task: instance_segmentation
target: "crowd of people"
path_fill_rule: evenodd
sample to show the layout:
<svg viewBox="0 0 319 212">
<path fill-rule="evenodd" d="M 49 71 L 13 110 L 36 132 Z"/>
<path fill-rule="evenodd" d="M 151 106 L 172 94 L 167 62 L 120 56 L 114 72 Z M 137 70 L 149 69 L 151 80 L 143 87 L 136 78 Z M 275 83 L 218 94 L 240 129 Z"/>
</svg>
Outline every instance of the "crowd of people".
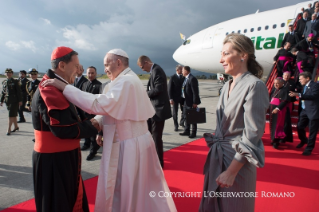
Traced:
<svg viewBox="0 0 319 212">
<path fill-rule="evenodd" d="M 317 83 L 313 83 L 312 78 L 317 73 L 316 60 L 318 56 L 319 44 L 318 40 L 319 36 L 319 2 L 316 2 L 313 8 L 310 2 L 307 9 L 302 8 L 302 18 L 297 21 L 296 30 L 291 24 L 289 27 L 289 32 L 286 33 L 280 49 L 274 58 L 274 62 L 277 68 L 277 77 L 274 81 L 274 86 L 270 94 L 270 105 L 269 109 L 270 117 L 270 132 L 272 144 L 275 149 L 278 149 L 280 143 L 293 142 L 291 114 L 294 108 L 294 103 L 299 97 L 298 120 L 297 129 L 299 138 L 301 142 L 296 146 L 301 149 L 306 143 L 307 146 L 302 154 L 310 156 L 315 144 L 316 135 L 318 131 L 319 101 L 319 87 Z M 307 140 L 305 129 L 309 125 L 309 137 Z"/>
<path fill-rule="evenodd" d="M 27 74 L 25 70 L 21 70 L 19 73 L 19 79 L 13 79 L 13 70 L 10 68 L 6 68 L 5 72 L 7 79 L 2 82 L 2 90 L 0 104 L 1 106 L 5 103 L 9 112 L 9 119 L 7 131 L 6 135 L 11 135 L 11 133 L 19 130 L 18 122 L 19 123 L 27 122 L 26 121 L 23 113 L 24 111 L 29 112 L 31 111 L 31 103 L 34 93 L 37 89 L 38 85 L 40 81 L 37 79 L 38 75 L 38 71 L 33 68 L 29 69 L 28 73 L 31 79 L 32 80 L 28 80 L 26 76 Z M 14 128 L 12 131 L 12 124 L 14 124 Z M 19 114 L 19 121 L 16 119 Z"/>
</svg>

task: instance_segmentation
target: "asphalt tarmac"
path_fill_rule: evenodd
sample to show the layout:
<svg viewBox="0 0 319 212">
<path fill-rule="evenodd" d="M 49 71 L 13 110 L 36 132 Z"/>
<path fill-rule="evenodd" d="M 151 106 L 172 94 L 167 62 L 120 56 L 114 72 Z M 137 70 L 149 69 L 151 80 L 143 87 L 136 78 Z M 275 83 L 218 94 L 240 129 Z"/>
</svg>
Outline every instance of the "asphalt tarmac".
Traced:
<svg viewBox="0 0 319 212">
<path fill-rule="evenodd" d="M 6 136 L 8 117 L 8 112 L 5 106 L 0 107 L 0 192 L 0 210 L 1 210 L 24 201 L 34 198 L 32 174 L 32 158 L 33 144 L 32 139 L 34 138 L 33 131 L 32 121 L 30 113 L 25 113 L 26 123 L 19 124 L 20 130 L 11 134 L 10 136 Z M 221 86 L 216 80 L 199 80 L 199 86 L 201 101 L 202 102 L 198 107 L 206 107 L 206 118 L 207 122 L 203 124 L 198 124 L 197 138 L 191 139 L 186 136 L 180 136 L 179 133 L 183 132 L 183 128 L 181 126 L 178 132 L 174 132 L 174 126 L 172 118 L 165 121 L 165 125 L 163 138 L 164 144 L 164 150 L 166 151 L 202 137 L 203 133 L 208 132 L 214 132 L 216 125 L 216 121 L 215 112 L 218 99 L 218 91 Z M 94 159 L 90 161 L 85 160 L 90 151 L 88 150 L 82 151 L 82 173 L 83 181 L 98 175 L 101 157 L 101 148 Z M 146 87 L 147 81 L 143 79 L 143 83 Z M 0 85 L 3 80 L 5 79 L 0 77 Z M 81 147 L 84 141 L 85 140 L 81 139 Z M 107 80 L 102 79 L 101 82 L 106 82 Z M 180 111 L 179 113 L 178 119 L 180 119 Z M 0 92 L 2 89 L 2 85 L 0 89 Z"/>
</svg>

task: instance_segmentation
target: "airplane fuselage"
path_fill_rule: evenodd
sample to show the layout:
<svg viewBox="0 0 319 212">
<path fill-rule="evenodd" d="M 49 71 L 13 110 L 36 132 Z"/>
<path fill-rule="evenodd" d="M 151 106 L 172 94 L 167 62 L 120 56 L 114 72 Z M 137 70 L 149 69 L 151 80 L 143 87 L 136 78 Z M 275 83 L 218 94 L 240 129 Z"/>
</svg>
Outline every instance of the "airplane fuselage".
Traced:
<svg viewBox="0 0 319 212">
<path fill-rule="evenodd" d="M 288 30 L 288 26 L 294 22 L 295 18 L 300 12 L 301 7 L 307 8 L 308 3 L 314 3 L 314 1 L 307 1 L 295 5 L 273 10 L 252 14 L 222 22 L 205 29 L 189 37 L 175 52 L 173 56 L 174 60 L 180 64 L 189 66 L 193 69 L 200 71 L 211 73 L 223 73 L 224 71 L 223 67 L 219 62 L 224 39 L 227 34 L 232 33 L 240 33 L 250 37 L 254 44 L 256 60 L 261 64 L 264 69 L 264 78 L 268 75 L 273 63 L 273 59 L 281 46 L 285 34 Z"/>
</svg>

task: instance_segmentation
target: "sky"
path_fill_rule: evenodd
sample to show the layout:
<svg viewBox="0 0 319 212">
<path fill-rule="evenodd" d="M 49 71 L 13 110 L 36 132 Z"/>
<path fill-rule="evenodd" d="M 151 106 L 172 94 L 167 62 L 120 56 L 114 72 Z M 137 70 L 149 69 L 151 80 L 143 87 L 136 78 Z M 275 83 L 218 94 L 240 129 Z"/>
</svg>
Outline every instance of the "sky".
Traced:
<svg viewBox="0 0 319 212">
<path fill-rule="evenodd" d="M 5 68 L 12 68 L 14 72 L 36 68 L 40 72 L 46 72 L 50 67 L 50 59 L 53 49 L 59 46 L 68 46 L 78 52 L 80 63 L 86 68 L 92 65 L 96 67 L 99 74 L 103 74 L 103 58 L 108 51 L 115 48 L 120 48 L 127 52 L 132 70 L 139 74 L 145 73 L 135 64 L 140 55 L 147 55 L 154 62 L 160 65 L 168 75 L 173 74 L 177 64 L 172 57 L 173 53 L 182 43 L 179 33 L 182 33 L 188 37 L 197 32 L 220 22 L 234 18 L 254 13 L 259 9 L 260 12 L 296 4 L 300 2 L 299 0 L 240 0 L 159 0 L 64 0 L 0 0 L 0 73 L 4 73 Z"/>
</svg>

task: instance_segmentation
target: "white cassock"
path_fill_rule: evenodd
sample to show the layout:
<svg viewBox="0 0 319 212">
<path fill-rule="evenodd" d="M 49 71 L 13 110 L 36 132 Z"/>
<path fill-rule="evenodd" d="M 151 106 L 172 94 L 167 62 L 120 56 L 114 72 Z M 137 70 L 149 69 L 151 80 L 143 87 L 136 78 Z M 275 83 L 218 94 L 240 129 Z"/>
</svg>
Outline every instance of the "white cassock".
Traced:
<svg viewBox="0 0 319 212">
<path fill-rule="evenodd" d="M 96 118 L 103 127 L 103 152 L 98 181 L 95 208 L 95 212 L 160 212 L 177 211 L 174 203 L 172 197 L 163 197 L 165 192 L 170 193 L 161 167 L 158 158 L 154 142 L 151 135 L 148 130 L 147 119 L 154 116 L 155 111 L 152 105 L 144 87 L 137 75 L 128 67 L 118 75 L 120 76 L 105 86 L 103 93 L 95 95 L 81 91 L 71 85 L 67 85 L 63 93 L 68 100 L 83 110 L 90 114 L 97 114 Z M 151 197 L 150 192 L 155 192 L 155 197 Z"/>
</svg>

